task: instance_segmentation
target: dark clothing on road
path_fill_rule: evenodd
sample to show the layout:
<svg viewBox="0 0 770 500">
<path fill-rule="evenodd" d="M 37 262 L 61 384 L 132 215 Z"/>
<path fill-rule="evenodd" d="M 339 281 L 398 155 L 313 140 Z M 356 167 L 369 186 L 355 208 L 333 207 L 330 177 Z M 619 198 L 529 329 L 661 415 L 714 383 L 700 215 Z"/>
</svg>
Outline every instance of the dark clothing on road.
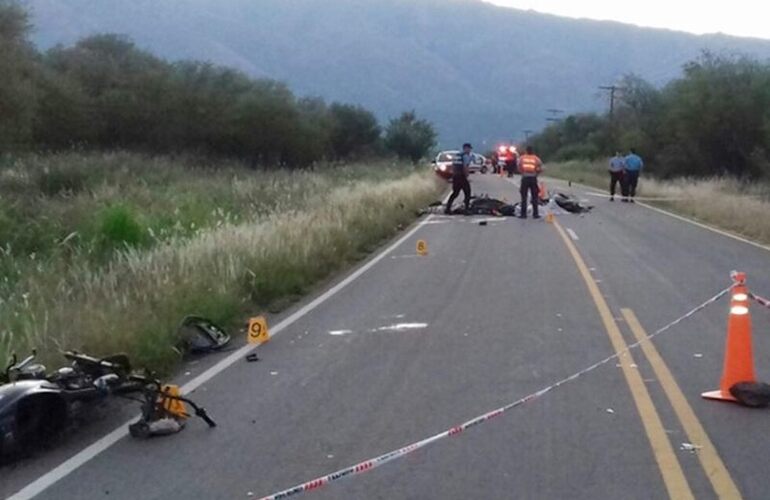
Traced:
<svg viewBox="0 0 770 500">
<path fill-rule="evenodd" d="M 506 163 L 505 169 L 508 177 L 513 177 L 516 170 L 516 155 L 515 157 L 514 155 L 512 160 Z"/>
<path fill-rule="evenodd" d="M 628 170 L 625 174 L 622 182 L 623 196 L 626 198 L 631 197 L 631 198 L 635 197 L 640 173 L 640 171 Z"/>
<path fill-rule="evenodd" d="M 610 180 L 610 193 L 611 197 L 614 197 L 616 193 L 616 187 L 619 183 L 621 187 L 621 191 L 623 190 L 624 180 L 623 182 L 624 175 L 622 171 L 615 172 L 611 170 L 610 175 L 611 179 Z"/>
<path fill-rule="evenodd" d="M 521 198 L 521 217 L 526 219 L 527 213 L 527 208 L 528 194 L 530 194 L 533 208 L 533 217 L 539 217 L 539 190 L 537 177 L 531 176 L 533 177 L 522 177 L 521 180 L 520 190 Z"/>
<path fill-rule="evenodd" d="M 464 174 L 460 173 L 461 174 L 455 174 L 452 179 L 452 193 L 446 205 L 446 210 L 448 214 L 451 210 L 453 203 L 461 191 L 463 192 L 465 209 L 468 210 L 470 206 L 471 192 L 470 184 L 467 178 Z"/>
</svg>

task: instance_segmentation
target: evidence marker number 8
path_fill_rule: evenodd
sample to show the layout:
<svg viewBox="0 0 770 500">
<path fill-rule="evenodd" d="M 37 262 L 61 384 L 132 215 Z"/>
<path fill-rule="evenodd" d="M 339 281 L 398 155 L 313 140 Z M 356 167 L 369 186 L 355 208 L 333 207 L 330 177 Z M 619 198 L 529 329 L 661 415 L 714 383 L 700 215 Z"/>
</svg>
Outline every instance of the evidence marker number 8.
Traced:
<svg viewBox="0 0 770 500">
<path fill-rule="evenodd" d="M 427 242 L 424 240 L 418 240 L 416 244 L 416 251 L 418 255 L 422 256 L 426 256 L 428 255 L 428 251 Z"/>
</svg>

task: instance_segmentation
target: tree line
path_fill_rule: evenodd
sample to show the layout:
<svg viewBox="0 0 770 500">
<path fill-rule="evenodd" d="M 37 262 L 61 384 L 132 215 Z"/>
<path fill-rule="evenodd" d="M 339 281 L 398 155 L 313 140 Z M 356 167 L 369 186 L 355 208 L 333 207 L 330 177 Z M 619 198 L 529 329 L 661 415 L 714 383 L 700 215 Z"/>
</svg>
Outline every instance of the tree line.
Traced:
<svg viewBox="0 0 770 500">
<path fill-rule="evenodd" d="M 727 175 L 750 178 L 770 178 L 770 63 L 741 56 L 728 56 L 705 52 L 699 58 L 684 65 L 684 75 L 659 89 L 635 75 L 625 76 L 618 85 L 621 89 L 613 114 L 584 114 L 571 116 L 548 127 L 529 141 L 547 158 L 557 160 L 604 158 L 618 150 L 636 149 L 655 172 L 662 177 Z"/>
<path fill-rule="evenodd" d="M 111 34 L 100 34 L 84 38 L 71 47 L 57 46 L 45 52 L 38 52 L 29 39 L 30 25 L 28 13 L 14 0 L 0 0 L 0 100 L 0 152 L 55 151 L 73 148 L 134 150 L 163 154 L 184 152 L 242 158 L 254 165 L 277 165 L 300 166 L 323 160 L 337 161 L 366 156 L 392 154 L 417 162 L 435 146 L 436 134 L 431 124 L 408 111 L 392 121 L 383 129 L 372 112 L 360 106 L 340 103 L 328 103 L 317 97 L 297 98 L 284 83 L 266 79 L 255 79 L 233 69 L 195 61 L 168 62 L 140 49 L 127 37 Z"/>
</svg>

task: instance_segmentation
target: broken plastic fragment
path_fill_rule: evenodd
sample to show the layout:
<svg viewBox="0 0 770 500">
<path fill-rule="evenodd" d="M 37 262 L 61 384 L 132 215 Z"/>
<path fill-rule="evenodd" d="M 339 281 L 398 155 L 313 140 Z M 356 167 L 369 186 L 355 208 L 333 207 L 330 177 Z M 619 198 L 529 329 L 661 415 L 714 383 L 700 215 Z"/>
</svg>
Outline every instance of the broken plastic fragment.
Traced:
<svg viewBox="0 0 770 500">
<path fill-rule="evenodd" d="M 693 453 L 694 453 L 701 449 L 702 447 L 703 446 L 693 444 L 691 443 L 682 443 L 680 447 L 681 450 L 685 451 L 689 451 Z"/>
</svg>

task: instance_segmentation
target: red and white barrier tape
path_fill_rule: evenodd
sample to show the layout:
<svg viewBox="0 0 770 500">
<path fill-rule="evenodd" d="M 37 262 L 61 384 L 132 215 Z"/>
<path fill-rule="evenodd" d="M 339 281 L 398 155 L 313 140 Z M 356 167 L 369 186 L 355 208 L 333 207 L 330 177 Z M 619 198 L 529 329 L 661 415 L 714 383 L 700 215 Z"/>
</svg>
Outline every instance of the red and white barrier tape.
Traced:
<svg viewBox="0 0 770 500">
<path fill-rule="evenodd" d="M 509 404 L 479 416 L 440 433 L 376 457 L 312 480 L 262 498 L 261 500 L 278 500 L 323 487 L 328 484 L 350 476 L 358 475 L 371 470 L 391 461 L 405 456 L 428 445 L 447 437 L 455 436 L 470 428 L 493 419 L 506 412 L 546 394 L 563 385 L 575 380 L 592 371 L 616 359 L 645 342 L 654 338 L 714 303 L 731 291 L 731 287 L 722 291 L 685 314 L 644 338 L 630 345 L 624 350 L 611 355 L 572 375 L 536 392 L 530 394 Z"/>
<path fill-rule="evenodd" d="M 751 298 L 756 302 L 762 306 L 768 308 L 770 308 L 770 300 L 767 299 L 757 295 L 753 293 L 749 293 L 750 298 Z"/>
</svg>

